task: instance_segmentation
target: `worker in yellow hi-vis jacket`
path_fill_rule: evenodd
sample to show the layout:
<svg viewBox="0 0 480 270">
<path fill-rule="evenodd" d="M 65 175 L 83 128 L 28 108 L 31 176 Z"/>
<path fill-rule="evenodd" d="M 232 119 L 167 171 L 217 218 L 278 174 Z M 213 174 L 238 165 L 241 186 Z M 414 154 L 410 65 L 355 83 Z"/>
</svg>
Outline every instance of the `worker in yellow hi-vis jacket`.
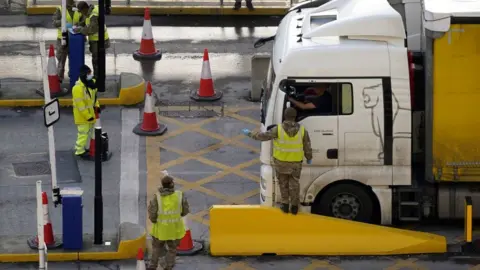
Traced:
<svg viewBox="0 0 480 270">
<path fill-rule="evenodd" d="M 88 154 L 86 150 L 86 146 L 88 142 L 89 135 L 93 135 L 93 129 L 96 119 L 95 111 L 100 111 L 100 105 L 97 98 L 97 87 L 91 70 L 88 66 L 84 65 L 80 70 L 79 78 L 72 90 L 73 108 L 73 112 L 74 120 L 78 130 L 77 139 L 75 146 L 75 155 L 82 158 L 88 158 Z"/>
<path fill-rule="evenodd" d="M 284 113 L 284 120 L 282 124 L 274 127 L 266 132 L 256 132 L 254 133 L 247 129 L 242 130 L 244 134 L 256 140 L 263 141 L 273 140 L 273 159 L 275 167 L 276 178 L 278 179 L 279 183 L 281 198 L 281 210 L 286 213 L 290 212 L 295 215 L 298 213 L 300 202 L 300 180 L 302 167 L 303 157 L 307 158 L 307 164 L 311 164 L 312 160 L 312 150 L 310 138 L 307 130 L 300 124 L 296 122 L 297 112 L 294 108 L 288 107 Z"/>
<path fill-rule="evenodd" d="M 99 12 L 98 5 L 89 4 L 85 1 L 78 1 L 77 7 L 79 11 L 85 19 L 85 20 L 80 23 L 81 27 L 74 30 L 75 32 L 80 33 L 88 37 L 89 45 L 89 49 L 92 55 L 92 63 L 95 77 L 98 77 L 98 47 L 99 39 L 98 32 L 100 27 L 98 22 Z M 110 47 L 110 42 L 108 33 L 106 25 L 103 25 L 104 29 L 104 48 L 107 49 Z"/>
<path fill-rule="evenodd" d="M 62 6 L 57 6 L 54 14 L 52 20 L 53 26 L 57 28 L 56 56 L 58 61 L 57 70 L 57 75 L 62 82 L 64 78 L 65 66 L 68 55 L 68 45 L 62 45 L 62 31 L 61 27 L 62 15 Z M 78 11 L 76 9 L 74 0 L 67 0 L 66 5 L 66 24 L 67 29 L 74 26 L 78 26 L 83 19 L 82 14 Z"/>
<path fill-rule="evenodd" d="M 149 203 L 148 210 L 149 219 L 153 224 L 151 232 L 152 240 L 152 256 L 147 270 L 155 270 L 157 269 L 160 258 L 164 259 L 164 265 L 162 266 L 164 270 L 172 270 L 175 264 L 175 259 L 177 252 L 177 248 L 181 240 L 186 235 L 186 230 L 182 218 L 186 216 L 189 212 L 189 204 L 183 192 L 175 189 L 174 180 L 170 175 L 165 175 L 161 180 L 161 185 Z"/>
</svg>

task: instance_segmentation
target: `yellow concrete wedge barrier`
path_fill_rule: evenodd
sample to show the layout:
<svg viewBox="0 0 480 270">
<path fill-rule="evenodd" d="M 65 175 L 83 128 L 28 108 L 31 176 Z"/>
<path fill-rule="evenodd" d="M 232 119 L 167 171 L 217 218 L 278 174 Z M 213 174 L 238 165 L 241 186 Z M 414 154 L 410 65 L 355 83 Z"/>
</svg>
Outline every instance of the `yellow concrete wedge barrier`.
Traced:
<svg viewBox="0 0 480 270">
<path fill-rule="evenodd" d="M 445 237 L 433 234 L 399 229 L 351 221 L 312 214 L 300 213 L 295 216 L 291 214 L 285 214 L 278 209 L 274 208 L 255 205 L 214 205 L 210 210 L 210 251 L 213 256 L 256 256 L 270 254 L 283 255 L 392 255 L 430 253 L 445 253 L 447 249 L 447 242 Z"/>
<path fill-rule="evenodd" d="M 101 105 L 111 105 L 116 106 L 131 105 L 135 105 L 143 102 L 145 94 L 145 80 L 139 75 L 125 72 L 120 74 L 119 82 L 117 83 L 116 88 L 115 97 L 102 97 L 102 93 L 99 93 L 99 101 Z M 25 99 L 21 98 L 0 100 L 0 107 L 42 107 L 45 103 L 43 97 L 39 98 L 29 99 Z M 72 101 L 71 94 L 67 95 L 69 96 L 58 98 L 61 107 L 72 107 Z"/>
<path fill-rule="evenodd" d="M 144 227 L 140 225 L 128 222 L 124 222 L 119 225 L 116 241 L 110 245 L 101 245 L 95 246 L 91 244 L 90 238 L 83 240 L 86 242 L 83 250 L 79 252 L 62 250 L 50 250 L 48 253 L 48 261 L 97 261 L 114 260 L 135 259 L 139 248 L 146 249 L 146 231 Z M 0 253 L 0 263 L 34 262 L 38 260 L 38 251 L 29 248 L 24 237 L 14 237 L 0 237 L 0 246 L 0 250 L 4 250 L 8 246 L 8 253 Z"/>
</svg>

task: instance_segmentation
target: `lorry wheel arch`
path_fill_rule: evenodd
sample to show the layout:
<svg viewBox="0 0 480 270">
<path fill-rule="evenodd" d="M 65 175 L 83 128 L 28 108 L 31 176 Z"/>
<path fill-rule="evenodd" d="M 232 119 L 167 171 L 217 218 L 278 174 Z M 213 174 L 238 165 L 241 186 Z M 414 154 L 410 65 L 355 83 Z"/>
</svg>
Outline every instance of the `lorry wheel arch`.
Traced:
<svg viewBox="0 0 480 270">
<path fill-rule="evenodd" d="M 322 215 L 333 216 L 331 209 L 330 201 L 337 194 L 345 192 L 351 194 L 360 200 L 360 204 L 367 208 L 364 213 L 360 213 L 360 218 L 355 220 L 369 223 L 380 224 L 381 218 L 380 204 L 377 197 L 369 186 L 357 181 L 349 179 L 344 179 L 333 182 L 323 188 L 316 196 L 312 205 L 311 210 L 312 213 Z"/>
</svg>

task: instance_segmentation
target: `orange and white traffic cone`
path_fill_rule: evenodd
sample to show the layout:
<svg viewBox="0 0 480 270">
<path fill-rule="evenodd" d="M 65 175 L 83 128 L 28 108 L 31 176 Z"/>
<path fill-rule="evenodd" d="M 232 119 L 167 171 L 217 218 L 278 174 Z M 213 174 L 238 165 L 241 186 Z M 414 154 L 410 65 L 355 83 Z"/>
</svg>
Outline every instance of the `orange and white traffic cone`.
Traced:
<svg viewBox="0 0 480 270">
<path fill-rule="evenodd" d="M 188 219 L 185 217 L 183 217 L 183 220 L 186 232 L 185 236 L 181 239 L 179 246 L 177 248 L 177 254 L 181 256 L 184 255 L 193 255 L 197 253 L 203 249 L 203 244 L 199 242 L 193 240 L 192 238 L 190 229 L 188 225 Z"/>
<path fill-rule="evenodd" d="M 202 70 L 201 73 L 200 86 L 198 90 L 192 92 L 190 96 L 192 100 L 199 101 L 214 101 L 218 100 L 223 97 L 223 92 L 219 91 L 217 93 L 214 89 L 213 81 L 210 67 L 208 51 L 206 48 L 204 51 Z"/>
<path fill-rule="evenodd" d="M 137 256 L 136 260 L 137 258 L 136 270 L 146 270 L 146 265 L 144 259 L 144 253 L 142 248 L 139 248 L 138 251 Z"/>
<path fill-rule="evenodd" d="M 133 58 L 136 60 L 156 60 L 154 61 L 160 60 L 162 56 L 162 51 L 155 49 L 155 42 L 153 38 L 151 20 L 150 15 L 149 8 L 145 8 L 144 19 L 143 26 L 142 37 L 139 50 L 136 50 L 133 54 Z"/>
<path fill-rule="evenodd" d="M 96 121 L 93 129 L 89 131 L 90 133 L 89 153 L 90 160 L 92 160 L 92 162 L 95 158 L 95 150 L 96 146 L 95 137 L 95 127 L 100 127 L 100 117 L 98 112 L 95 112 L 95 115 Z"/>
<path fill-rule="evenodd" d="M 48 198 L 46 192 L 42 192 L 42 198 L 44 217 L 44 240 L 48 248 L 48 245 L 53 245 L 55 242 L 53 233 L 53 229 L 50 218 L 49 219 Z"/>
<path fill-rule="evenodd" d="M 147 82 L 147 88 L 146 92 L 144 109 L 143 116 L 143 121 L 136 126 L 133 130 L 135 134 L 143 136 L 156 136 L 163 135 L 167 130 L 167 125 L 158 123 L 157 119 L 157 115 L 154 109 L 154 106 L 152 94 L 152 87 L 150 82 Z"/>
<path fill-rule="evenodd" d="M 68 93 L 68 90 L 61 87 L 60 80 L 57 74 L 56 67 L 56 62 L 54 45 L 52 43 L 49 48 L 49 52 L 47 66 L 47 72 L 49 85 L 50 93 L 51 98 L 54 98 L 64 96 Z M 41 91 L 39 89 L 38 93 L 43 96 L 45 90 Z"/>
<path fill-rule="evenodd" d="M 62 242 L 56 241 L 56 240 L 53 233 L 53 227 L 51 223 L 51 221 L 49 217 L 48 204 L 48 200 L 47 193 L 42 191 L 43 218 L 44 218 L 43 222 L 44 226 L 44 241 L 48 249 L 53 249 L 58 248 L 62 246 Z M 34 249 L 38 249 L 38 236 L 35 236 L 27 241 L 30 247 Z"/>
<path fill-rule="evenodd" d="M 90 161 L 95 161 L 96 149 L 96 140 L 102 140 L 102 146 L 101 161 L 104 162 L 108 161 L 111 157 L 113 153 L 109 151 L 108 146 L 108 136 L 106 132 L 102 132 L 101 137 L 102 138 L 96 138 L 95 133 L 96 128 L 101 128 L 101 122 L 100 115 L 98 111 L 96 111 L 95 114 L 96 121 L 93 128 L 90 131 L 90 136 L 89 155 L 86 159 Z"/>
</svg>

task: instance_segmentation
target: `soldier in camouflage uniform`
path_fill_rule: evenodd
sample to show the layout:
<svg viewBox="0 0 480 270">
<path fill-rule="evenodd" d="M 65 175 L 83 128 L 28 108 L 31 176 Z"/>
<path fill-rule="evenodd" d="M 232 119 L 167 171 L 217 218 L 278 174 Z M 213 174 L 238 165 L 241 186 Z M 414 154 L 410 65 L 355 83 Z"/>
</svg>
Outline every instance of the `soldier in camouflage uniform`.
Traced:
<svg viewBox="0 0 480 270">
<path fill-rule="evenodd" d="M 297 214 L 300 201 L 300 188 L 299 183 L 302 167 L 303 155 L 307 159 L 307 163 L 311 165 L 312 155 L 312 151 L 310 139 L 307 130 L 295 121 L 298 112 L 293 108 L 289 106 L 284 113 L 284 121 L 281 126 L 276 126 L 265 132 L 253 133 L 247 129 L 242 130 L 244 134 L 256 140 L 263 141 L 273 140 L 274 147 L 273 156 L 276 177 L 279 182 L 281 197 L 281 210 L 287 214 L 289 211 L 289 203 L 291 203 L 291 208 L 290 210 L 292 214 Z"/>
<path fill-rule="evenodd" d="M 58 6 L 56 9 L 52 19 L 52 23 L 54 27 L 58 29 L 57 31 L 56 52 L 56 57 L 58 62 L 57 67 L 57 75 L 62 82 L 64 78 L 65 66 L 66 60 L 68 56 L 68 45 L 62 46 L 62 31 L 61 27 L 62 17 L 62 7 Z M 82 15 L 79 11 L 74 11 L 75 4 L 73 0 L 67 0 L 66 5 L 66 12 L 67 10 L 66 18 L 67 28 L 71 28 L 73 25 L 78 26 L 82 19 Z"/>
<path fill-rule="evenodd" d="M 160 258 L 164 259 L 164 264 L 163 269 L 168 270 L 173 269 L 175 262 L 177 247 L 186 233 L 182 217 L 186 216 L 189 212 L 189 205 L 184 195 L 181 191 L 175 191 L 174 186 L 174 180 L 170 175 L 165 175 L 161 181 L 162 186 L 158 188 L 158 191 L 153 197 L 149 203 L 148 210 L 149 219 L 153 224 L 151 233 L 152 237 L 152 247 L 153 249 L 151 259 L 147 270 L 155 270 L 157 269 Z M 181 211 L 178 210 L 181 203 Z"/>
<path fill-rule="evenodd" d="M 97 79 L 98 77 L 98 44 L 99 40 L 98 35 L 99 28 L 98 21 L 98 6 L 94 5 L 90 5 L 84 1 L 79 1 L 77 5 L 79 11 L 82 13 L 85 20 L 82 21 L 81 25 L 82 27 L 75 30 L 76 33 L 80 33 L 88 37 L 89 43 L 89 49 L 92 55 L 92 65 L 94 70 L 94 74 Z M 106 26 L 105 26 L 105 50 L 110 47 L 110 42 L 109 37 Z"/>
</svg>

